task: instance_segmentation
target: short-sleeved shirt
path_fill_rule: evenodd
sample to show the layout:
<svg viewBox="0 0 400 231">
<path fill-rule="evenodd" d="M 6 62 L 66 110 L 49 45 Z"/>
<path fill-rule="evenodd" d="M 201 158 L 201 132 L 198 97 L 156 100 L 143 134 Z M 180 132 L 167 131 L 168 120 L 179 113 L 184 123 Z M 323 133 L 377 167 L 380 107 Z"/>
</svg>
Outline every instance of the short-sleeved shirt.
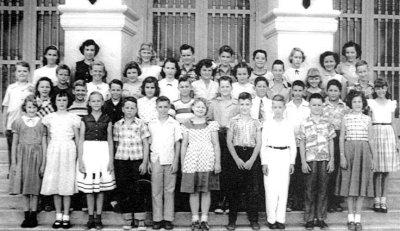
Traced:
<svg viewBox="0 0 400 231">
<path fill-rule="evenodd" d="M 124 118 L 118 121 L 114 124 L 113 136 L 113 140 L 118 142 L 117 150 L 115 155 L 115 159 L 120 160 L 138 160 L 143 159 L 143 139 L 149 138 L 150 134 L 148 128 L 142 120 L 136 117 L 131 124 L 126 123 Z"/>
<path fill-rule="evenodd" d="M 141 87 L 142 83 L 139 81 L 137 81 L 133 83 L 128 82 L 123 84 L 123 91 L 122 93 L 123 97 L 127 97 L 129 96 L 134 97 L 137 99 L 138 99 L 144 96 L 141 93 Z"/>
<path fill-rule="evenodd" d="M 345 126 L 345 139 L 348 140 L 359 140 L 368 141 L 369 125 L 371 121 L 370 117 L 361 113 L 355 114 L 357 113 L 350 113 L 345 115 L 343 119 L 344 120 L 343 122 Z"/>
<path fill-rule="evenodd" d="M 92 82 L 91 82 L 87 84 L 87 92 L 88 98 L 92 92 L 97 91 L 101 93 L 103 97 L 104 100 L 108 100 L 110 97 L 109 89 L 109 85 L 105 83 L 95 84 Z"/>
<path fill-rule="evenodd" d="M 395 112 L 395 111 L 397 104 L 396 100 L 389 100 L 384 104 L 380 104 L 374 99 L 368 99 L 368 105 L 370 108 L 372 112 L 372 122 L 375 123 L 391 123 L 392 121 L 392 113 Z"/>
<path fill-rule="evenodd" d="M 199 78 L 196 73 L 195 70 L 196 66 L 194 64 L 190 69 L 186 69 L 184 65 L 182 65 L 181 68 L 181 73 L 179 77 L 180 78 L 184 77 L 182 76 L 186 76 L 188 77 L 190 82 L 195 82 L 193 81 L 199 80 Z"/>
<path fill-rule="evenodd" d="M 175 119 L 181 124 L 185 123 L 186 122 L 190 119 L 193 118 L 194 115 L 191 110 L 192 105 L 194 101 L 194 99 L 189 100 L 188 102 L 184 102 L 180 99 L 174 102 L 173 103 L 175 111 Z"/>
<path fill-rule="evenodd" d="M 232 117 L 236 116 L 239 112 L 238 104 L 236 100 L 232 99 L 228 102 L 224 102 L 221 98 L 218 98 L 211 101 L 209 109 L 208 114 L 209 119 L 217 121 L 221 128 L 222 127 L 227 127 Z"/>
<path fill-rule="evenodd" d="M 172 118 L 173 117 L 168 117 L 167 121 L 161 122 L 159 119 L 155 119 L 149 122 L 148 126 L 151 136 L 151 143 L 150 147 L 151 153 L 151 160 L 154 164 L 159 158 L 160 165 L 167 165 L 172 164 L 174 159 L 175 153 L 175 142 L 179 141 L 182 137 L 182 134 L 179 122 Z"/>
<path fill-rule="evenodd" d="M 355 90 L 363 92 L 364 94 L 367 99 L 372 99 L 373 96 L 372 95 L 374 92 L 374 87 L 373 83 L 369 82 L 365 85 L 362 85 L 359 81 L 357 82 L 353 84 L 355 85 L 348 87 L 348 92 L 350 92 L 350 90 Z"/>
<path fill-rule="evenodd" d="M 79 116 L 82 117 L 86 115 L 88 115 L 88 111 L 87 104 L 84 100 L 84 102 L 80 102 L 74 101 L 70 107 L 68 109 L 69 112 L 71 113 Z"/>
<path fill-rule="evenodd" d="M 158 113 L 156 109 L 156 101 L 157 97 L 153 97 L 150 99 L 147 97 L 143 97 L 137 100 L 138 114 L 139 118 L 143 120 L 146 124 L 152 120 L 158 118 Z"/>
<path fill-rule="evenodd" d="M 330 157 L 329 148 L 329 141 L 335 137 L 336 135 L 333 125 L 329 122 L 328 118 L 321 117 L 319 121 L 316 121 L 310 116 L 301 123 L 300 127 L 299 138 L 305 142 L 305 156 L 307 162 L 314 161 L 328 161 Z"/>
<path fill-rule="evenodd" d="M 342 75 L 346 80 L 348 84 L 348 86 L 351 86 L 358 82 L 359 77 L 358 76 L 356 73 L 356 68 L 354 64 L 347 62 L 342 62 L 336 67 L 338 74 Z"/>
<path fill-rule="evenodd" d="M 253 98 L 255 95 L 254 85 L 250 84 L 252 83 L 247 83 L 244 85 L 240 84 L 237 82 L 232 84 L 232 96 L 234 99 L 238 99 L 239 94 L 243 92 L 246 92 L 252 95 Z"/>
<path fill-rule="evenodd" d="M 221 64 L 217 67 L 214 79 L 216 82 L 220 77 L 225 76 L 229 76 L 232 80 L 232 82 L 237 82 L 237 80 L 234 76 L 233 73 L 233 69 L 231 65 L 228 65 L 228 69 L 225 71 L 221 68 Z"/>
<path fill-rule="evenodd" d="M 171 102 L 178 100 L 180 97 L 180 93 L 178 87 L 178 80 L 176 79 L 172 79 L 174 80 L 170 81 L 165 78 L 159 81 L 160 95 L 161 96 L 165 96 L 170 99 Z"/>
<path fill-rule="evenodd" d="M 287 69 L 283 75 L 285 80 L 286 81 L 291 84 L 295 81 L 298 80 L 300 80 L 304 82 L 305 83 L 307 72 L 307 71 L 305 68 L 301 67 L 297 69 L 291 67 Z"/>
<path fill-rule="evenodd" d="M 256 119 L 251 118 L 246 120 L 241 117 L 241 115 L 236 115 L 238 116 L 233 117 L 230 122 L 228 126 L 228 130 L 232 131 L 233 137 L 233 145 L 236 146 L 251 147 L 255 147 L 257 144 L 257 133 L 261 128 L 261 123 Z"/>
<path fill-rule="evenodd" d="M 217 94 L 219 90 L 219 85 L 217 82 L 210 80 L 209 84 L 207 87 L 205 83 L 201 78 L 200 80 L 194 81 L 192 84 L 192 85 L 194 92 L 195 98 L 199 98 L 201 97 L 206 99 L 209 101 L 217 97 Z"/>
<path fill-rule="evenodd" d="M 106 101 L 103 107 L 104 109 L 104 113 L 108 115 L 110 117 L 112 124 L 113 124 L 123 118 L 122 105 L 122 99 L 119 100 L 117 104 L 113 104 L 115 103 L 111 100 L 113 99 L 110 99 Z"/>
<path fill-rule="evenodd" d="M 341 128 L 342 120 L 345 114 L 349 113 L 350 110 L 344 102 L 340 99 L 339 98 L 339 102 L 335 105 L 330 102 L 329 99 L 326 99 L 324 104 L 323 105 L 323 110 L 324 116 L 328 118 L 330 122 L 334 127 L 335 130 L 340 130 Z"/>
<path fill-rule="evenodd" d="M 279 94 L 283 96 L 284 96 L 285 101 L 288 102 L 290 98 L 290 94 L 291 90 L 287 82 L 285 81 L 282 82 L 283 86 L 281 89 L 274 88 L 275 83 L 274 82 L 273 80 L 269 83 L 270 93 L 271 94 L 269 98 L 273 98 L 274 96 Z"/>
<path fill-rule="evenodd" d="M 258 77 L 264 77 L 268 80 L 266 81 L 271 81 L 273 79 L 273 75 L 271 71 L 265 70 L 266 71 L 262 74 L 257 74 L 253 72 L 255 71 L 252 71 L 250 76 L 249 78 L 249 82 L 254 85 L 255 85 L 255 79 Z"/>
<path fill-rule="evenodd" d="M 85 126 L 85 140 L 94 141 L 107 141 L 107 131 L 108 125 L 111 121 L 110 117 L 106 114 L 102 113 L 98 119 L 97 122 L 93 115 L 91 114 L 83 117 L 82 120 L 84 122 Z"/>
<path fill-rule="evenodd" d="M 55 112 L 55 108 L 50 99 L 50 98 L 46 100 L 41 100 L 38 96 L 37 99 L 36 98 L 39 108 L 38 106 L 38 111 L 35 113 L 41 118 L 42 118 L 47 115 L 51 113 Z"/>
<path fill-rule="evenodd" d="M 35 70 L 33 75 L 32 82 L 32 83 L 35 87 L 39 79 L 43 77 L 47 77 L 50 78 L 53 84 L 53 86 L 56 86 L 58 82 L 58 80 L 56 72 L 58 65 L 57 65 L 53 67 L 48 67 L 47 65 L 45 66 L 44 66 Z"/>
</svg>

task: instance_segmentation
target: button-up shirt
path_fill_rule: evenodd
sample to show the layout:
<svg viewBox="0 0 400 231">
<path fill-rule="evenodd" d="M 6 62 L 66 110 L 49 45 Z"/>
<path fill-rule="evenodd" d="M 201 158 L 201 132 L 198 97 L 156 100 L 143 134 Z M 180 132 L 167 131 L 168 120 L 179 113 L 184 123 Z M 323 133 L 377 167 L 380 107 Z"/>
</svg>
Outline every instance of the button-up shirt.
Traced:
<svg viewBox="0 0 400 231">
<path fill-rule="evenodd" d="M 219 90 L 219 85 L 217 82 L 210 80 L 208 87 L 202 79 L 201 79 L 192 83 L 193 91 L 194 89 L 195 98 L 199 98 L 201 97 L 206 99 L 209 101 L 215 98 L 216 98 L 217 94 Z"/>
<path fill-rule="evenodd" d="M 328 98 L 325 101 L 323 109 L 324 116 L 328 118 L 329 122 L 333 125 L 335 130 L 340 130 L 341 128 L 342 120 L 345 114 L 346 114 L 350 112 L 350 110 L 344 102 L 343 102 L 340 98 L 338 103 L 334 105 L 334 104 L 330 102 Z"/>
<path fill-rule="evenodd" d="M 291 84 L 296 80 L 300 80 L 304 82 L 305 83 L 307 72 L 307 71 L 305 68 L 301 67 L 298 69 L 296 69 L 292 67 L 291 67 L 287 69 L 283 75 L 285 80 L 289 83 Z"/>
<path fill-rule="evenodd" d="M 208 116 L 210 120 L 217 121 L 220 126 L 223 127 L 227 127 L 232 117 L 236 116 L 239 112 L 238 104 L 236 100 L 232 99 L 228 101 L 224 101 L 220 98 L 218 98 L 211 101 L 208 113 Z"/>
<path fill-rule="evenodd" d="M 232 133 L 233 135 L 233 145 L 235 146 L 250 147 L 255 147 L 257 144 L 257 133 L 261 128 L 262 127 L 260 122 L 256 119 L 251 118 L 247 120 L 245 120 L 240 116 L 242 115 L 236 115 L 238 116 L 233 117 L 230 122 L 228 128 Z"/>
<path fill-rule="evenodd" d="M 170 102 L 173 102 L 179 99 L 180 97 L 180 93 L 178 87 L 178 80 L 176 79 L 174 79 L 171 81 L 165 78 L 159 81 L 160 95 L 161 96 L 165 96 L 170 99 Z"/>
<path fill-rule="evenodd" d="M 272 101 L 266 97 L 261 98 L 257 96 L 252 100 L 251 117 L 255 119 L 259 119 L 260 115 L 260 106 L 261 100 L 263 103 L 263 113 L 262 117 L 264 121 L 268 119 L 272 118 L 273 114 L 272 109 Z"/>
</svg>

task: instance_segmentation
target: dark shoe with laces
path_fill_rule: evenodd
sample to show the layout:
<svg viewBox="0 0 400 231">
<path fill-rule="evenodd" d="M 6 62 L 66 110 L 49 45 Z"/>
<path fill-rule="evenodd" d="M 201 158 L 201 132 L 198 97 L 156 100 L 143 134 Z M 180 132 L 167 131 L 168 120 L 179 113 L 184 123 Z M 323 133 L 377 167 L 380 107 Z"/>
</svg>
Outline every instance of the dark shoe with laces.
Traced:
<svg viewBox="0 0 400 231">
<path fill-rule="evenodd" d="M 268 222 L 267 225 L 269 229 L 277 229 L 276 223 L 272 223 L 274 224 Z"/>
<path fill-rule="evenodd" d="M 173 230 L 174 226 L 172 222 L 170 221 L 164 221 L 164 226 L 163 224 L 164 229 L 169 230 Z"/>
<path fill-rule="evenodd" d="M 320 229 L 327 229 L 328 227 L 328 226 L 324 220 L 319 220 L 318 223 L 318 227 L 319 225 Z"/>
<path fill-rule="evenodd" d="M 208 231 L 210 228 L 210 226 L 207 221 L 203 221 L 200 223 L 200 227 L 202 231 Z"/>
<path fill-rule="evenodd" d="M 274 223 L 276 224 L 276 228 L 279 229 L 285 229 L 285 224 L 278 222 Z"/>
<path fill-rule="evenodd" d="M 199 221 L 193 221 L 191 225 L 191 229 L 192 231 L 196 231 L 200 229 L 200 225 Z"/>
<path fill-rule="evenodd" d="M 153 221 L 152 228 L 153 230 L 157 230 L 161 229 L 163 225 L 162 226 L 162 221 L 158 221 L 160 222 Z"/>
<path fill-rule="evenodd" d="M 62 222 L 61 220 L 57 220 L 53 223 L 52 228 L 55 229 L 61 228 Z"/>
<path fill-rule="evenodd" d="M 254 230 L 260 230 L 260 226 L 258 222 L 256 221 L 252 221 L 251 220 L 250 225 L 253 231 Z"/>
<path fill-rule="evenodd" d="M 347 223 L 348 229 L 348 230 L 353 231 L 354 231 L 356 226 L 354 222 L 352 221 Z"/>
<path fill-rule="evenodd" d="M 226 227 L 226 228 L 228 231 L 232 231 L 236 229 L 236 227 L 235 223 L 230 222 Z"/>
<path fill-rule="evenodd" d="M 314 221 L 309 221 L 307 222 L 306 222 L 305 226 L 306 230 L 312 230 L 314 227 Z"/>
<path fill-rule="evenodd" d="M 87 222 L 86 227 L 87 225 L 87 229 L 91 229 L 96 227 L 95 224 L 95 223 L 94 219 L 91 219 Z"/>
</svg>

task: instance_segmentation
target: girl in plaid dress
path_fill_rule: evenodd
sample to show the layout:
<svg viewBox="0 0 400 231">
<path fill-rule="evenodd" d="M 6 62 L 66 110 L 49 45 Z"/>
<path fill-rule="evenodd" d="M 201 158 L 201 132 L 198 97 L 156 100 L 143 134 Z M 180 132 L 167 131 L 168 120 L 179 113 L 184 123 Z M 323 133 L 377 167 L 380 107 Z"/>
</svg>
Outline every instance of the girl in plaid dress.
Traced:
<svg viewBox="0 0 400 231">
<path fill-rule="evenodd" d="M 398 151 L 399 143 L 396 137 L 397 132 L 395 128 L 392 124 L 396 107 L 396 100 L 390 100 L 391 95 L 388 91 L 388 85 L 386 81 L 380 78 L 375 81 L 375 91 L 373 94 L 373 99 L 368 99 L 368 104 L 371 110 L 372 122 L 372 129 L 374 136 L 374 140 L 373 144 L 377 151 L 374 161 L 375 172 L 374 175 L 375 198 L 374 203 L 374 211 L 387 213 L 386 197 L 387 193 L 388 179 L 389 172 L 393 172 L 398 170 L 400 166 L 400 159 Z"/>
</svg>

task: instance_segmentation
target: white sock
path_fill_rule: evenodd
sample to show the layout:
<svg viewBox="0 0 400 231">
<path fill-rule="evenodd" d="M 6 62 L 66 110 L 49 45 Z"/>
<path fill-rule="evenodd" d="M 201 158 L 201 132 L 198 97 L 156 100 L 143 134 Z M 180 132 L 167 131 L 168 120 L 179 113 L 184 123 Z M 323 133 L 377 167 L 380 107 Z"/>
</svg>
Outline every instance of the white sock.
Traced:
<svg viewBox="0 0 400 231">
<path fill-rule="evenodd" d="M 63 215 L 62 218 L 63 221 L 69 221 L 70 217 L 69 215 Z"/>
<path fill-rule="evenodd" d="M 354 219 L 355 223 L 360 223 L 361 221 L 361 215 L 359 214 L 355 214 Z"/>
<path fill-rule="evenodd" d="M 382 197 L 381 196 L 380 201 L 382 204 L 386 204 L 386 197 Z"/>
<path fill-rule="evenodd" d="M 348 222 L 354 222 L 354 214 L 348 214 Z"/>
<path fill-rule="evenodd" d="M 202 223 L 203 221 L 207 222 L 208 220 L 208 214 L 203 214 L 202 213 L 201 218 Z"/>
<path fill-rule="evenodd" d="M 381 202 L 381 198 L 379 197 L 375 197 L 374 200 L 375 205 L 376 204 L 380 204 Z"/>
<path fill-rule="evenodd" d="M 61 213 L 56 213 L 56 220 L 62 220 L 62 218 L 63 214 Z"/>
<path fill-rule="evenodd" d="M 198 221 L 199 221 L 199 215 L 192 215 L 192 220 L 193 222 Z"/>
</svg>

